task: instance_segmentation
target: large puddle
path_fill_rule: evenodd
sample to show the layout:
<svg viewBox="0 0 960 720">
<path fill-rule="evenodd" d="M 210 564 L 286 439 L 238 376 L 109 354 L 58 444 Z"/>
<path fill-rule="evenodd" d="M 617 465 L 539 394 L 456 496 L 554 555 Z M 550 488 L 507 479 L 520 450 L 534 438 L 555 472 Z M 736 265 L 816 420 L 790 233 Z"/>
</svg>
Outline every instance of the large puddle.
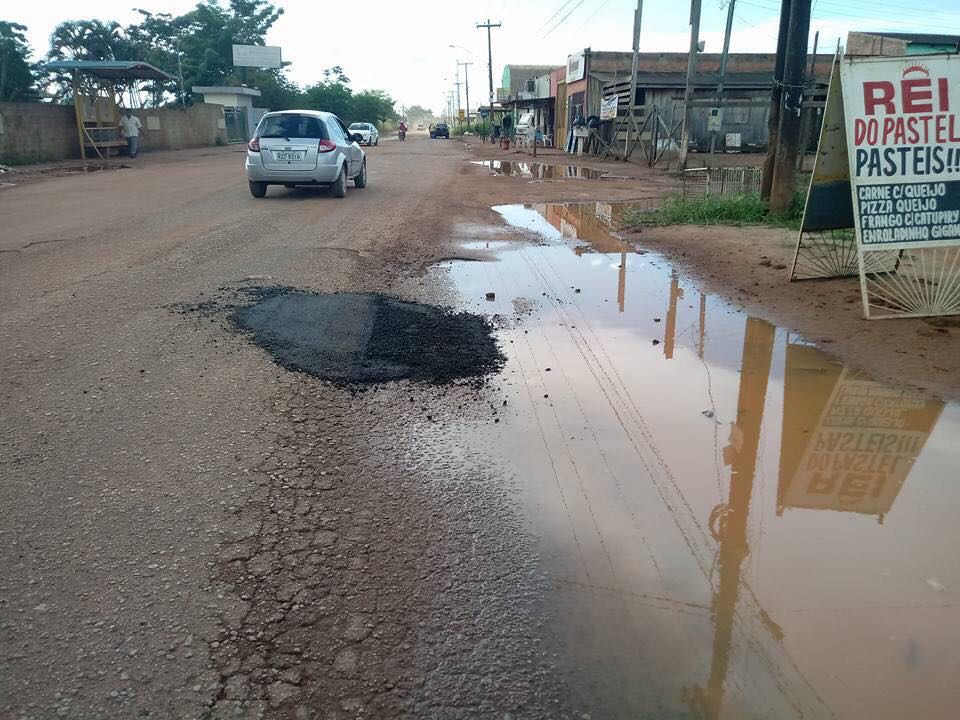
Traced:
<svg viewBox="0 0 960 720">
<path fill-rule="evenodd" d="M 581 166 L 549 164 L 538 162 L 526 162 L 491 160 L 471 161 L 471 164 L 478 165 L 485 168 L 492 174 L 538 179 L 554 180 L 559 179 L 599 179 L 605 175 L 604 171 L 589 168 Z"/>
<path fill-rule="evenodd" d="M 511 224 L 539 234 L 543 242 L 490 243 L 490 261 L 444 263 L 466 306 L 517 318 L 498 334 L 508 360 L 501 382 L 508 402 L 496 449 L 513 470 L 552 585 L 551 610 L 561 644 L 557 656 L 582 708 L 596 718 L 891 718 L 954 718 L 960 706 L 960 561 L 959 408 L 854 373 L 802 339 L 707 296 L 655 254 L 638 254 L 606 230 L 618 208 L 600 204 L 511 206 L 495 208 Z"/>
</svg>

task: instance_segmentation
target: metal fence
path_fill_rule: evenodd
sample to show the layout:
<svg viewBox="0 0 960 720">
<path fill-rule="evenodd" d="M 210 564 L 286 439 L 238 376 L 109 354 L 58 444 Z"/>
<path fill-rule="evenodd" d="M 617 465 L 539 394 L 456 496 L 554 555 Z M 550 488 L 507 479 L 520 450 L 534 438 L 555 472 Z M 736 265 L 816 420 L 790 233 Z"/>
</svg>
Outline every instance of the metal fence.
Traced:
<svg viewBox="0 0 960 720">
<path fill-rule="evenodd" d="M 683 180 L 683 198 L 688 199 L 695 199 L 709 197 L 732 197 L 744 195 L 759 194 L 762 182 L 763 172 L 762 168 L 748 167 L 734 167 L 732 168 L 701 168 L 684 171 Z"/>
</svg>

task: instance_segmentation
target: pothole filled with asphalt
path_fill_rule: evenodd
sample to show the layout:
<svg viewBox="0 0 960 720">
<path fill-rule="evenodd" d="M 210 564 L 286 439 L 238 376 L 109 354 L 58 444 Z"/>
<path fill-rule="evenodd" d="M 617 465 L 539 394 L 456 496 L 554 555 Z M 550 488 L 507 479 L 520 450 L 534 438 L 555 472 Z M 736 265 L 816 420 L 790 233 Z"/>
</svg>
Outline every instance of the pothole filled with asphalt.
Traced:
<svg viewBox="0 0 960 720">
<path fill-rule="evenodd" d="M 443 383 L 481 377 L 498 371 L 505 361 L 492 334 L 493 329 L 486 317 L 466 312 L 451 312 L 437 306 L 404 301 L 381 294 L 318 294 L 290 291 L 266 293 L 252 304 L 235 310 L 231 317 L 237 327 L 249 333 L 252 340 L 269 353 L 279 366 L 340 384 L 373 384 L 401 380 Z"/>
</svg>

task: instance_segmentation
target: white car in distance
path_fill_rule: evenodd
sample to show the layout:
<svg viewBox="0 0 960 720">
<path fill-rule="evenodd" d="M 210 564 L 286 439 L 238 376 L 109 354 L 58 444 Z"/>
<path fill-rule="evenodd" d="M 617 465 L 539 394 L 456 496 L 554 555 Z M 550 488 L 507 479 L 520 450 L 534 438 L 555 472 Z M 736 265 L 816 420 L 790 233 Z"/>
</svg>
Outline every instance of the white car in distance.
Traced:
<svg viewBox="0 0 960 720">
<path fill-rule="evenodd" d="M 350 125 L 349 130 L 351 133 L 360 135 L 362 138 L 361 143 L 368 145 L 378 145 L 379 139 L 379 132 L 372 123 L 358 122 Z"/>
</svg>

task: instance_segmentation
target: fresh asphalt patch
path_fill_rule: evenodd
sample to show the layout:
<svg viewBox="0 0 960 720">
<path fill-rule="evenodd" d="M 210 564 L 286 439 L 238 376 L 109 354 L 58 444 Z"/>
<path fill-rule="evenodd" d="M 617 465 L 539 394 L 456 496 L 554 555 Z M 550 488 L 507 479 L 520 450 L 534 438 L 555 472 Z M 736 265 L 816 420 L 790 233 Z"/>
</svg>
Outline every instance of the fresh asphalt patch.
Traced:
<svg viewBox="0 0 960 720">
<path fill-rule="evenodd" d="M 499 371 L 505 360 L 492 334 L 493 328 L 485 317 L 471 313 L 453 312 L 437 306 L 403 301 L 386 295 L 348 293 L 318 294 L 286 289 L 274 291 L 265 288 L 247 292 L 256 302 L 235 309 L 231 315 L 232 322 L 270 355 L 278 365 L 290 370 L 306 373 L 337 384 L 373 384 L 405 379 L 435 383 L 444 383 L 484 376 Z"/>
</svg>

